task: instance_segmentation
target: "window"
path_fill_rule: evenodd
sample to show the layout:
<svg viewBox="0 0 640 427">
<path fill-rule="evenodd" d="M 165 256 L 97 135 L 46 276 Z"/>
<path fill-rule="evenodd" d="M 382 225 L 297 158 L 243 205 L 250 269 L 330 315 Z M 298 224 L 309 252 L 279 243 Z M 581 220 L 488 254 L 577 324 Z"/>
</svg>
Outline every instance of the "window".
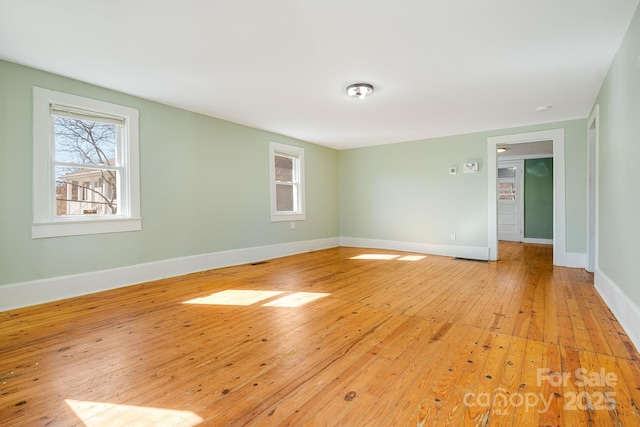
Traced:
<svg viewBox="0 0 640 427">
<path fill-rule="evenodd" d="M 304 177 L 304 149 L 299 147 L 270 142 L 270 173 L 271 195 L 271 221 L 281 221 L 304 220 L 305 216 Z"/>
<path fill-rule="evenodd" d="M 33 215 L 32 238 L 38 238 L 141 230 L 139 194 L 138 135 L 138 111 L 131 108 L 40 88 L 33 87 L 34 126 Z"/>
<path fill-rule="evenodd" d="M 515 201 L 516 199 L 517 167 L 502 167 L 498 169 L 498 200 L 504 200 Z"/>
</svg>

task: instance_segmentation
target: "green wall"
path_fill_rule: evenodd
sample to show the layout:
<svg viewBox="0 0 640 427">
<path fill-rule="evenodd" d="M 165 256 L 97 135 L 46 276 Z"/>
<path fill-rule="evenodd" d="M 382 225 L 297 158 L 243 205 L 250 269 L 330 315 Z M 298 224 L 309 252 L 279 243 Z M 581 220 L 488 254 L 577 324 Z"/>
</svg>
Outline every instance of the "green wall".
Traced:
<svg viewBox="0 0 640 427">
<path fill-rule="evenodd" d="M 340 151 L 339 155 L 340 187 L 340 230 L 342 236 L 447 245 L 487 247 L 487 137 L 563 128 L 565 132 L 566 226 L 567 252 L 586 253 L 587 159 L 587 119 L 576 120 L 469 134 Z M 475 174 L 462 174 L 462 165 L 469 161 L 479 161 L 479 172 Z M 457 175 L 449 175 L 449 168 L 457 164 Z M 450 241 L 450 233 L 456 233 L 456 241 Z"/>
<path fill-rule="evenodd" d="M 546 158 L 542 159 L 527 159 L 524 163 L 524 238 L 553 239 L 553 158 Z"/>
<path fill-rule="evenodd" d="M 141 99 L 0 60 L 0 284 L 13 283 L 227 250 L 338 236 L 338 151 Z M 143 230 L 138 232 L 38 239 L 31 239 L 32 205 L 32 85 L 115 103 L 138 109 L 140 113 L 141 203 Z M 290 230 L 288 222 L 270 223 L 268 163 L 269 140 L 305 147 L 307 221 L 297 222 L 295 230 Z"/>
<path fill-rule="evenodd" d="M 636 12 L 625 37 L 614 60 L 596 101 L 599 106 L 600 115 L 599 150 L 599 261 L 596 266 L 618 286 L 636 305 L 640 307 L 640 252 L 637 247 L 640 240 L 640 169 L 637 164 L 640 157 L 640 7 Z"/>
</svg>

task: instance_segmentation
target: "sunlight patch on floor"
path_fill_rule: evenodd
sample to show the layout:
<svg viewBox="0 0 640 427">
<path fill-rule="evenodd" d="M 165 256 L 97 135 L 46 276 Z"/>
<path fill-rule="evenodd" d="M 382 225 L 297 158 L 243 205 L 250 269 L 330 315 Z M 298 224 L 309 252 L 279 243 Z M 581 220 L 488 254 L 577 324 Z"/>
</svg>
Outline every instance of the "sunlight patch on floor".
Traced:
<svg viewBox="0 0 640 427">
<path fill-rule="evenodd" d="M 262 306 L 279 307 L 297 307 L 301 306 L 318 299 L 326 297 L 330 295 L 329 293 L 300 292 L 299 292 L 293 294 L 282 297 L 274 301 L 265 304 Z"/>
<path fill-rule="evenodd" d="M 423 259 L 427 257 L 426 256 L 412 255 L 407 255 L 409 256 L 404 256 L 400 258 L 398 258 L 398 260 L 403 261 L 418 261 Z"/>
<path fill-rule="evenodd" d="M 197 298 L 183 302 L 186 304 L 223 305 L 233 305 L 248 306 L 284 293 L 283 291 L 242 290 L 225 290 L 209 295 L 209 296 Z"/>
<path fill-rule="evenodd" d="M 67 399 L 66 402 L 87 427 L 139 426 L 184 426 L 186 427 L 195 426 L 202 423 L 203 419 L 193 412 L 160 408 L 106 403 L 102 402 L 82 401 Z"/>
<path fill-rule="evenodd" d="M 399 255 L 381 254 L 364 254 L 356 256 L 349 258 L 352 259 L 357 259 L 376 260 L 391 260 L 399 257 Z"/>
<path fill-rule="evenodd" d="M 226 305 L 249 306 L 282 295 L 285 291 L 240 290 L 225 290 L 207 296 L 185 301 L 184 304 L 217 305 Z M 303 292 L 298 292 L 286 295 L 262 305 L 266 307 L 299 307 L 321 298 L 327 297 L 331 293 Z"/>
</svg>

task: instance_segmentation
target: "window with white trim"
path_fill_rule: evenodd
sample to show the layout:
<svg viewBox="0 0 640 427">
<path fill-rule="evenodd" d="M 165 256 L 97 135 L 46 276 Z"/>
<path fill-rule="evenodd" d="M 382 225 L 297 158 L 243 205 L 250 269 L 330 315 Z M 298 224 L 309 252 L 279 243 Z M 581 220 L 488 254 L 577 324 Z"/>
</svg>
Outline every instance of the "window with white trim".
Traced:
<svg viewBox="0 0 640 427">
<path fill-rule="evenodd" d="M 270 142 L 270 176 L 271 198 L 271 221 L 287 221 L 306 220 L 305 207 L 304 168 L 304 149 L 299 147 L 282 144 L 274 142 Z"/>
<path fill-rule="evenodd" d="M 32 238 L 38 238 L 129 231 L 141 230 L 139 191 L 138 113 L 136 109 L 46 89 L 33 87 L 33 167 L 33 215 Z"/>
</svg>

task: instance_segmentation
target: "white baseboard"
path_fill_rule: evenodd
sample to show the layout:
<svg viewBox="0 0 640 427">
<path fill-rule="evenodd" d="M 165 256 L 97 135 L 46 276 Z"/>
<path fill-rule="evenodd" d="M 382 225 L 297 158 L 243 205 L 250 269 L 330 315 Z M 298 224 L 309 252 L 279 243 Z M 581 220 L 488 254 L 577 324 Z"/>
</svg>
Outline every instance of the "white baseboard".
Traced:
<svg viewBox="0 0 640 427">
<path fill-rule="evenodd" d="M 617 285 L 607 276 L 600 269 L 596 268 L 594 275 L 595 279 L 595 287 L 599 294 L 610 309 L 636 348 L 640 350 L 640 307 L 635 303 L 623 292 L 621 288 Z"/>
<path fill-rule="evenodd" d="M 329 238 L 231 250 L 158 261 L 106 270 L 36 280 L 4 285 L 0 285 L 0 311 L 4 311 L 78 296 L 196 272 L 270 259 L 312 251 L 340 246 L 387 249 L 436 255 L 483 260 L 489 260 L 489 247 L 480 247 L 445 245 L 348 237 L 333 237 Z M 567 253 L 564 264 L 569 267 L 586 267 L 586 254 L 578 253 Z"/>
<path fill-rule="evenodd" d="M 361 238 L 351 237 L 340 237 L 340 246 L 386 249 L 445 256 L 483 260 L 489 260 L 489 247 L 484 247 L 459 246 L 449 245 L 441 245 L 411 242 Z"/>
<path fill-rule="evenodd" d="M 523 238 L 523 243 L 538 244 L 554 245 L 552 244 L 554 243 L 553 239 L 530 238 Z"/>
<path fill-rule="evenodd" d="M 339 246 L 339 237 L 327 238 L 224 251 L 152 262 L 106 270 L 43 279 L 0 286 L 0 311 L 29 306 L 127 286 L 196 272 L 271 259 Z"/>
</svg>

